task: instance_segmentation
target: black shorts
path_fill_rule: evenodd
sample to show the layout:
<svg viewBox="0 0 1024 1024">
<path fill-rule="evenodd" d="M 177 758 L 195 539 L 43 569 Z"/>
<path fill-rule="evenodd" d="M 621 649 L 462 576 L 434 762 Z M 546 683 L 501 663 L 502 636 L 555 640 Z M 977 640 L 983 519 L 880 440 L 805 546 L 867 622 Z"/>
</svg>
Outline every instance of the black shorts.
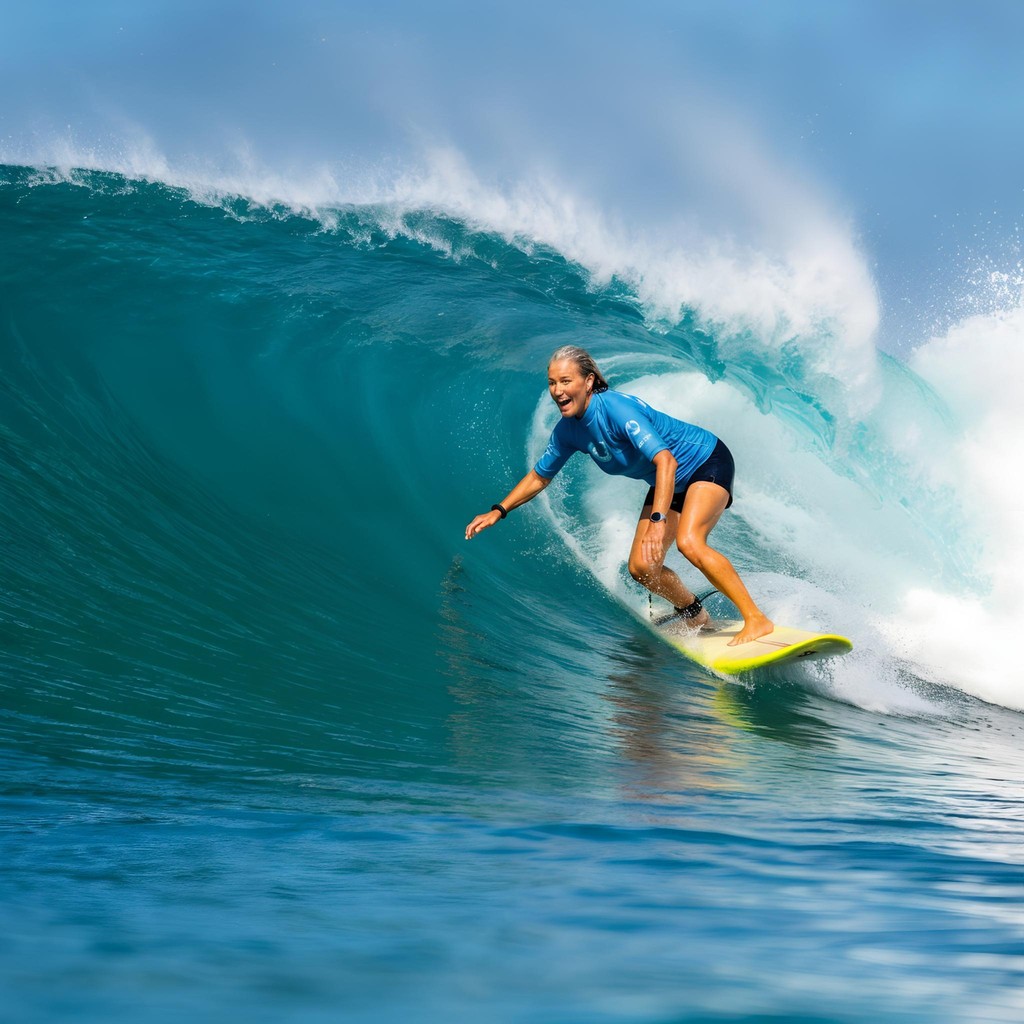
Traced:
<svg viewBox="0 0 1024 1024">
<path fill-rule="evenodd" d="M 670 509 L 681 513 L 687 489 L 692 483 L 704 481 L 715 483 L 724 488 L 729 496 L 726 508 L 730 507 L 734 501 L 732 492 L 735 470 L 735 464 L 731 453 L 725 443 L 719 439 L 711 454 L 694 472 L 681 490 L 674 494 Z M 654 487 L 650 487 L 644 505 L 653 505 Z"/>
</svg>

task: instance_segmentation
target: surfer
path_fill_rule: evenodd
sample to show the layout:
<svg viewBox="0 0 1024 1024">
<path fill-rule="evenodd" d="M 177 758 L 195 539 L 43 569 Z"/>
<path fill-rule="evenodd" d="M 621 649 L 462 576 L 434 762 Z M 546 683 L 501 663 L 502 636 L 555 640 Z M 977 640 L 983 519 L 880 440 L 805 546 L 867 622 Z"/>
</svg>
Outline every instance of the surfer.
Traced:
<svg viewBox="0 0 1024 1024">
<path fill-rule="evenodd" d="M 604 472 L 642 480 L 649 484 L 630 552 L 628 566 L 631 577 L 651 592 L 669 601 L 689 624 L 698 629 L 709 621 L 708 612 L 675 572 L 663 564 L 673 540 L 684 557 L 707 577 L 714 587 L 735 604 L 745 623 L 730 645 L 746 643 L 772 632 L 774 625 L 756 605 L 730 561 L 707 543 L 708 535 L 732 500 L 734 461 L 726 445 L 709 431 L 654 410 L 639 398 L 612 390 L 589 354 L 578 346 L 563 346 L 553 354 L 548 366 L 548 391 L 562 414 L 539 461 L 503 500 L 469 522 L 465 535 L 469 540 L 542 492 L 575 451 L 587 452 Z"/>
</svg>

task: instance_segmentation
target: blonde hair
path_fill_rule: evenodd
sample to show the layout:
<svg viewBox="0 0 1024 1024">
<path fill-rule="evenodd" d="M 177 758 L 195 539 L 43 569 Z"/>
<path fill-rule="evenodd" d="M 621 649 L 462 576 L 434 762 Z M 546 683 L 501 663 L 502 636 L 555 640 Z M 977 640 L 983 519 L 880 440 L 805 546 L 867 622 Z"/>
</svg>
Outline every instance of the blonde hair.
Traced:
<svg viewBox="0 0 1024 1024">
<path fill-rule="evenodd" d="M 554 352 L 549 360 L 548 366 L 557 361 L 570 360 L 575 364 L 584 378 L 593 374 L 595 379 L 593 389 L 595 393 L 609 390 L 609 385 L 590 354 L 582 347 L 571 345 L 561 347 Z"/>
</svg>

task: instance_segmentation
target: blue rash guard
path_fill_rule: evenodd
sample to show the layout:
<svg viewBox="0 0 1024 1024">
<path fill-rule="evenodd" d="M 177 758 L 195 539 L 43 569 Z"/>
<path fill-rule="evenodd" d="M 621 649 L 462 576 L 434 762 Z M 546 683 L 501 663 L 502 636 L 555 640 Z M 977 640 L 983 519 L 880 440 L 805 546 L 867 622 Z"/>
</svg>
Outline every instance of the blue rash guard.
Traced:
<svg viewBox="0 0 1024 1024">
<path fill-rule="evenodd" d="M 587 452 L 605 473 L 643 480 L 653 487 L 656 480 L 656 468 L 651 459 L 659 452 L 668 448 L 677 461 L 675 492 L 682 490 L 692 475 L 710 456 L 718 440 L 714 434 L 700 427 L 671 417 L 652 408 L 637 397 L 609 390 L 593 394 L 582 418 L 563 418 L 555 426 L 547 448 L 534 467 L 536 473 L 547 480 L 553 478 L 576 451 Z"/>
</svg>

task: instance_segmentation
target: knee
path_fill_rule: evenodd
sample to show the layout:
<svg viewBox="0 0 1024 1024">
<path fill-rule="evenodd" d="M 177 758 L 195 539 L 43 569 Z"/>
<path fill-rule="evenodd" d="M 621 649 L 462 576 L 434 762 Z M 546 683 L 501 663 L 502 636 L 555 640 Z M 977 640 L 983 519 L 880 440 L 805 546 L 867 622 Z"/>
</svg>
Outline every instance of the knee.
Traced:
<svg viewBox="0 0 1024 1024">
<path fill-rule="evenodd" d="M 628 563 L 628 570 L 633 580 L 641 584 L 648 582 L 660 573 L 660 566 L 655 566 L 645 560 L 641 556 L 637 555 L 631 557 Z"/>
<path fill-rule="evenodd" d="M 690 563 L 699 568 L 703 563 L 708 547 L 705 541 L 697 535 L 688 533 L 677 537 L 677 546 L 679 551 Z"/>
</svg>

